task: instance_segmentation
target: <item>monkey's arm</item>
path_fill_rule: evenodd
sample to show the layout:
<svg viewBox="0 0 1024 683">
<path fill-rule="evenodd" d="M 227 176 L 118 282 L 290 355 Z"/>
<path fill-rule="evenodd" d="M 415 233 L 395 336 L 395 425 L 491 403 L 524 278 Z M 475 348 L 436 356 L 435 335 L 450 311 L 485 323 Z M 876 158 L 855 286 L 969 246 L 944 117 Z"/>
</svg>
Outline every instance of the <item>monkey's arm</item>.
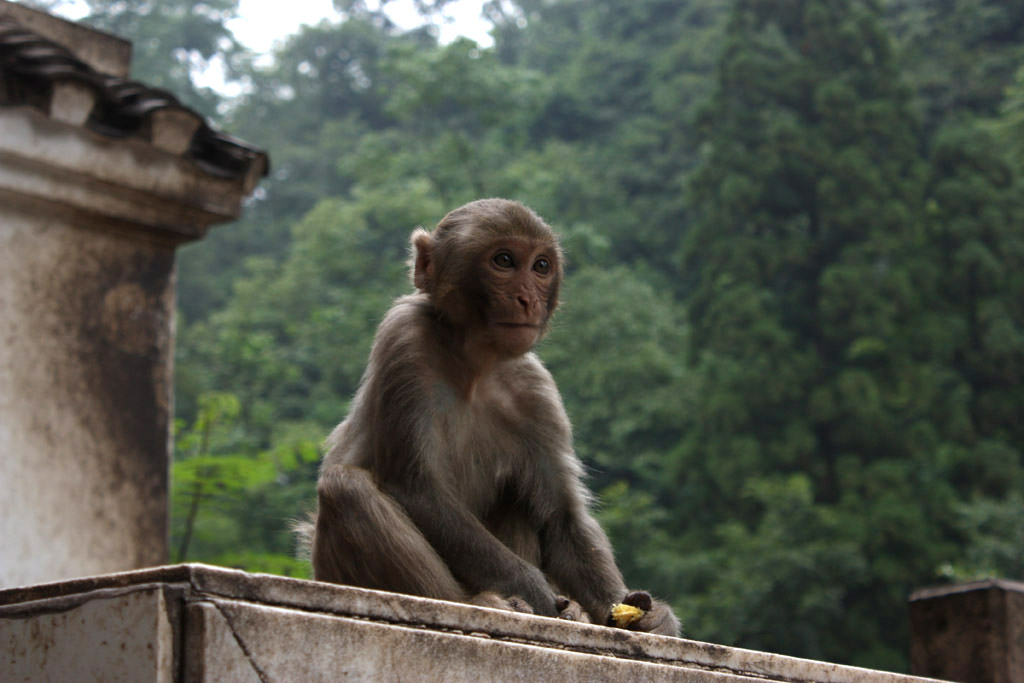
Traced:
<svg viewBox="0 0 1024 683">
<path fill-rule="evenodd" d="M 582 500 L 572 501 L 563 513 L 557 516 L 543 528 L 541 539 L 545 570 L 563 590 L 576 600 L 589 612 L 596 623 L 614 624 L 611 614 L 613 606 L 621 603 L 641 608 L 644 614 L 627 625 L 629 629 L 674 636 L 679 636 L 680 624 L 668 604 L 653 599 L 644 591 L 627 591 L 622 576 L 615 563 L 611 546 L 604 532 L 586 509 Z"/>
<path fill-rule="evenodd" d="M 448 566 L 454 576 L 472 593 L 492 591 L 504 597 L 517 596 L 526 601 L 538 615 L 557 616 L 556 597 L 541 570 L 522 559 L 491 534 L 477 517 L 462 505 L 443 493 L 443 489 L 435 483 L 414 480 L 400 487 L 385 487 L 388 493 L 402 505 L 414 522 Z"/>
<path fill-rule="evenodd" d="M 543 569 L 566 594 L 578 602 L 592 617 L 596 623 L 603 623 L 612 605 L 620 601 L 626 593 L 626 588 L 621 574 L 615 563 L 610 543 L 600 527 L 580 502 L 570 505 L 556 514 L 542 526 L 540 537 Z"/>
</svg>

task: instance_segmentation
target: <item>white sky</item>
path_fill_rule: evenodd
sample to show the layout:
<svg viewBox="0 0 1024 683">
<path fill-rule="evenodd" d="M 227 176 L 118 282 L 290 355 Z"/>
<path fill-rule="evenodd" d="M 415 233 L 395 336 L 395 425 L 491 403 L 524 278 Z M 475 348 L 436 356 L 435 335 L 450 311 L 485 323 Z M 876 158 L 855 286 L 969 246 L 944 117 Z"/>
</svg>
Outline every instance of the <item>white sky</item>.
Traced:
<svg viewBox="0 0 1024 683">
<path fill-rule="evenodd" d="M 237 39 L 258 54 L 266 55 L 276 43 L 293 34 L 304 24 L 314 25 L 323 19 L 338 21 L 340 14 L 334 9 L 332 0 L 285 0 L 286 11 L 282 11 L 280 4 L 268 0 L 239 0 L 238 16 L 227 24 Z M 491 46 L 493 41 L 488 33 L 490 25 L 482 16 L 483 0 L 452 0 L 439 20 L 440 42 L 445 45 L 461 35 L 472 39 L 482 46 Z M 205 69 L 192 73 L 196 85 L 212 87 L 226 95 L 237 95 L 242 89 L 239 84 L 225 84 L 223 63 L 216 57 Z M 411 29 L 423 23 L 411 0 L 392 0 L 387 7 L 387 15 L 402 29 Z M 74 21 L 89 13 L 85 0 L 69 0 L 54 12 Z M 132 40 L 138 40 L 140 36 L 124 36 Z"/>
<path fill-rule="evenodd" d="M 330 0 L 287 0 L 281 4 L 267 0 L 239 0 L 239 17 L 227 23 L 238 40 L 258 53 L 267 53 L 275 43 L 296 32 L 301 24 L 315 24 L 322 19 L 338 20 L 339 16 Z M 440 27 L 440 42 L 448 43 L 460 36 L 467 36 L 483 46 L 490 46 L 493 42 L 488 34 L 490 26 L 482 17 L 481 11 L 484 0 L 454 0 L 445 10 Z M 411 0 L 394 0 L 388 4 L 387 14 L 400 28 L 409 29 L 422 23 Z M 88 10 L 84 0 L 71 0 L 57 9 L 56 13 L 75 20 L 85 15 Z M 138 39 L 138 36 L 125 36 L 130 39 Z M 282 12 L 282 4 L 287 8 Z"/>
<path fill-rule="evenodd" d="M 287 12 L 281 12 L 280 5 L 263 0 L 239 0 L 239 17 L 227 24 L 238 40 L 257 52 L 267 52 L 275 42 L 297 31 L 301 24 L 314 24 L 325 18 L 337 20 L 339 15 L 334 8 L 331 0 L 286 0 Z M 459 36 L 467 36 L 485 47 L 493 44 L 488 32 L 490 25 L 481 17 L 481 10 L 484 0 L 455 0 L 446 9 L 444 16 L 446 20 L 441 26 L 440 39 L 442 43 L 450 42 Z M 387 12 L 390 18 L 401 28 L 410 29 L 422 23 L 410 0 L 398 0 L 389 3 Z"/>
</svg>

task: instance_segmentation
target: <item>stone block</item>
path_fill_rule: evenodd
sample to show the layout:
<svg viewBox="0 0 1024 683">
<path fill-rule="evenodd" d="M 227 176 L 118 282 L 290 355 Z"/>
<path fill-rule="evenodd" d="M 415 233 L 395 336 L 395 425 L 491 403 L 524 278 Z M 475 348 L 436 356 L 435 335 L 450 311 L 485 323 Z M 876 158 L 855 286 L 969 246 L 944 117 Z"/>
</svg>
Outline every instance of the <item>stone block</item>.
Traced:
<svg viewBox="0 0 1024 683">
<path fill-rule="evenodd" d="M 911 666 L 914 673 L 967 683 L 1019 683 L 1024 681 L 1024 583 L 1004 580 L 988 580 L 917 591 L 912 595 L 910 608 L 911 628 Z"/>
<path fill-rule="evenodd" d="M 27 604 L 23 612 L 0 617 L 0 679 L 8 683 L 42 681 L 147 681 L 170 683 L 175 680 L 173 667 L 175 650 L 168 606 L 161 588 L 141 588 L 124 594 L 93 593 L 78 604 L 53 612 L 40 605 L 38 610 Z"/>
</svg>

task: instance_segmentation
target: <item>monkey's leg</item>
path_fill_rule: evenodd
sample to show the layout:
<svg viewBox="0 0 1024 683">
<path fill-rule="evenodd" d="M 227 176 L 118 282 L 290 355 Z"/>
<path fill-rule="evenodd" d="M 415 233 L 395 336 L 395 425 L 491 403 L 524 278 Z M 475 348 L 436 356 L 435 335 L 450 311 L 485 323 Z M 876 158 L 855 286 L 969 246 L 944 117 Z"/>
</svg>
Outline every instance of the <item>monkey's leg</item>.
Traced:
<svg viewBox="0 0 1024 683">
<path fill-rule="evenodd" d="M 368 471 L 354 466 L 340 466 L 322 474 L 318 487 L 318 510 L 312 550 L 314 577 L 318 580 L 455 601 L 465 601 L 467 596 L 446 565 L 399 504 L 377 487 Z"/>
</svg>

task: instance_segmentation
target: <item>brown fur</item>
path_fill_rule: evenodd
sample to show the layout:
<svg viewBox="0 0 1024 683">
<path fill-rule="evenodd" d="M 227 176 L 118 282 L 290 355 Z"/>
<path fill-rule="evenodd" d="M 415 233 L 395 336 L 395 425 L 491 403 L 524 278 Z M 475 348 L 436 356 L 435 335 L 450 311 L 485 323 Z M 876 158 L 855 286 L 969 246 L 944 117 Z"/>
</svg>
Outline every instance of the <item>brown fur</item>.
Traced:
<svg viewBox="0 0 1024 683">
<path fill-rule="evenodd" d="M 588 511 L 589 493 L 582 484 L 580 464 L 572 449 L 570 425 L 552 377 L 529 348 L 541 338 L 558 303 L 563 258 L 555 234 L 537 215 L 519 203 L 489 198 L 468 204 L 448 214 L 431 234 L 419 229 L 412 234 L 412 280 L 418 291 L 397 300 L 379 327 L 364 376 L 346 419 L 331 433 L 321 471 L 315 527 L 305 529 L 311 540 L 314 575 L 318 579 L 606 624 L 610 607 L 628 594 L 605 535 Z M 646 631 L 677 635 L 678 623 L 667 605 L 654 601 Z"/>
</svg>

